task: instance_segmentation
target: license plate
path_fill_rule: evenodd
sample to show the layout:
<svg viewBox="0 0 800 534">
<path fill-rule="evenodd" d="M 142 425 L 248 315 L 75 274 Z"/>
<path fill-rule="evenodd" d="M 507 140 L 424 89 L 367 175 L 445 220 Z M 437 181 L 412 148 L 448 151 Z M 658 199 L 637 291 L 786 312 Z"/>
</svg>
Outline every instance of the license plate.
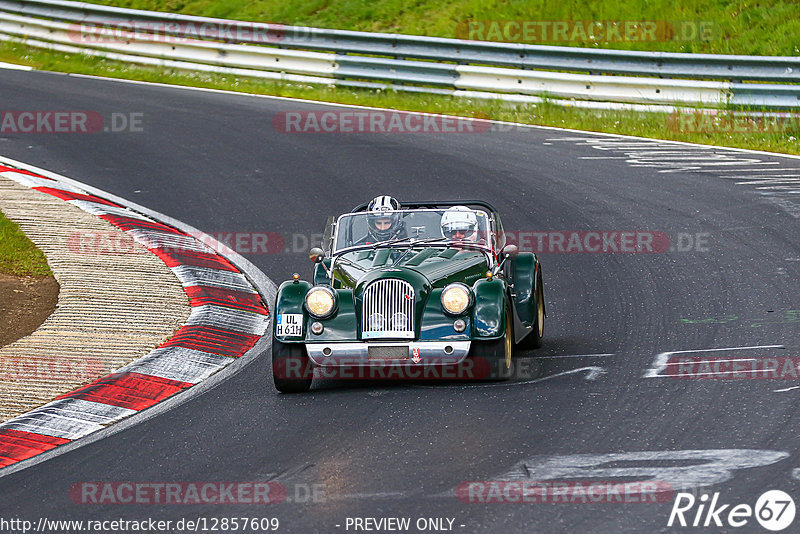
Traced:
<svg viewBox="0 0 800 534">
<path fill-rule="evenodd" d="M 302 332 L 303 314 L 279 314 L 276 318 L 276 330 L 275 335 L 279 337 L 294 336 L 302 336 Z"/>
<path fill-rule="evenodd" d="M 369 359 L 383 360 L 386 359 L 408 359 L 409 354 L 409 350 L 407 346 L 368 346 L 368 355 Z"/>
</svg>

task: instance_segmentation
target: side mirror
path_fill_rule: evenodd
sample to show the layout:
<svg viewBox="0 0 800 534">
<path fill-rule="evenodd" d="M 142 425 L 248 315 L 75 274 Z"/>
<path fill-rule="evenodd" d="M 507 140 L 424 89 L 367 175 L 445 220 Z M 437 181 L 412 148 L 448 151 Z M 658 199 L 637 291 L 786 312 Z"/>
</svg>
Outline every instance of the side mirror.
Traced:
<svg viewBox="0 0 800 534">
<path fill-rule="evenodd" d="M 324 251 L 320 248 L 316 247 L 309 250 L 309 258 L 312 262 L 317 263 L 322 262 L 325 256 Z"/>
<path fill-rule="evenodd" d="M 518 257 L 519 250 L 517 246 L 512 244 L 508 244 L 503 247 L 501 251 L 501 255 L 512 258 L 512 259 Z"/>
</svg>

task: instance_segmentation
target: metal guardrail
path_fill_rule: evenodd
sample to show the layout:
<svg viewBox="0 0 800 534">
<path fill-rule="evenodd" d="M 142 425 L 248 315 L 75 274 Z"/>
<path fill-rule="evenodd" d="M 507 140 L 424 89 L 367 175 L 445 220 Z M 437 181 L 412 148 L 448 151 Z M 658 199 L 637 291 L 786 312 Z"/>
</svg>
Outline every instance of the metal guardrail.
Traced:
<svg viewBox="0 0 800 534">
<path fill-rule="evenodd" d="M 395 89 L 516 100 L 538 100 L 541 96 L 582 101 L 665 105 L 685 103 L 718 106 L 728 103 L 759 108 L 791 109 L 800 107 L 800 85 L 790 85 L 800 82 L 800 57 L 771 57 L 645 52 L 528 45 L 311 28 L 247 22 L 121 8 L 61 0 L 0 0 L 0 39 L 16 38 L 33 45 L 68 51 L 81 51 L 124 61 L 335 85 L 379 87 L 389 84 Z M 94 40 L 92 31 L 104 28 L 137 28 L 127 39 Z M 216 28 L 216 33 L 197 30 L 206 27 Z"/>
</svg>

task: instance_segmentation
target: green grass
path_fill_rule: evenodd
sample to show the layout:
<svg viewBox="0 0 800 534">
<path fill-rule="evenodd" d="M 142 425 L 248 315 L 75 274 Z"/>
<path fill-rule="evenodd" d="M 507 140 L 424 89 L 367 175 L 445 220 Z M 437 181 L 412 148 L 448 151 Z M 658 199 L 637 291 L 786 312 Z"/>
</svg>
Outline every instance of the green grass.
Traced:
<svg viewBox="0 0 800 534">
<path fill-rule="evenodd" d="M 0 273 L 9 275 L 26 276 L 47 276 L 52 275 L 45 256 L 25 235 L 14 222 L 9 220 L 0 211 Z"/>
<path fill-rule="evenodd" d="M 365 90 L 287 83 L 278 83 L 251 78 L 134 66 L 82 54 L 65 54 L 29 47 L 13 42 L 0 43 L 0 61 L 27 64 L 43 70 L 88 74 L 179 85 L 200 87 L 358 105 L 465 116 L 487 116 L 492 119 L 609 133 L 613 133 L 794 154 L 800 154 L 800 134 L 796 128 L 791 132 L 765 134 L 713 132 L 677 132 L 666 113 L 645 113 L 626 111 L 595 111 L 562 106 L 550 103 L 536 104 L 513 104 L 496 101 L 474 100 L 437 95 L 417 94 L 387 90 Z"/>
<path fill-rule="evenodd" d="M 531 44 L 544 44 L 661 51 L 767 55 L 800 55 L 800 3 L 795 0 L 652 0 L 304 0 L 97 0 L 92 3 L 233 19 L 352 30 L 387 32 L 455 38 L 464 36 L 459 30 L 468 21 L 669 21 L 676 32 L 671 36 L 660 31 L 655 33 L 656 39 L 600 42 L 577 38 L 540 40 L 537 36 Z M 703 38 L 691 38 L 690 31 L 701 27 L 701 22 L 711 31 Z"/>
</svg>

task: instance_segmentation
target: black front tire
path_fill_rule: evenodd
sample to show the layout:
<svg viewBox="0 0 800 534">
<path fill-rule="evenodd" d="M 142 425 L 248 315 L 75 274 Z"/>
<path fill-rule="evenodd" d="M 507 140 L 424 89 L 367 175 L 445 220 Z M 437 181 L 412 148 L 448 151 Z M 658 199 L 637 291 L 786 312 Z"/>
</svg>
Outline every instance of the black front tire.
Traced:
<svg viewBox="0 0 800 534">
<path fill-rule="evenodd" d="M 304 345 L 300 343 L 292 344 L 279 342 L 273 336 L 272 347 L 272 369 L 274 384 L 277 390 L 283 393 L 297 393 L 306 392 L 310 389 L 313 378 L 313 368 Z"/>
</svg>

